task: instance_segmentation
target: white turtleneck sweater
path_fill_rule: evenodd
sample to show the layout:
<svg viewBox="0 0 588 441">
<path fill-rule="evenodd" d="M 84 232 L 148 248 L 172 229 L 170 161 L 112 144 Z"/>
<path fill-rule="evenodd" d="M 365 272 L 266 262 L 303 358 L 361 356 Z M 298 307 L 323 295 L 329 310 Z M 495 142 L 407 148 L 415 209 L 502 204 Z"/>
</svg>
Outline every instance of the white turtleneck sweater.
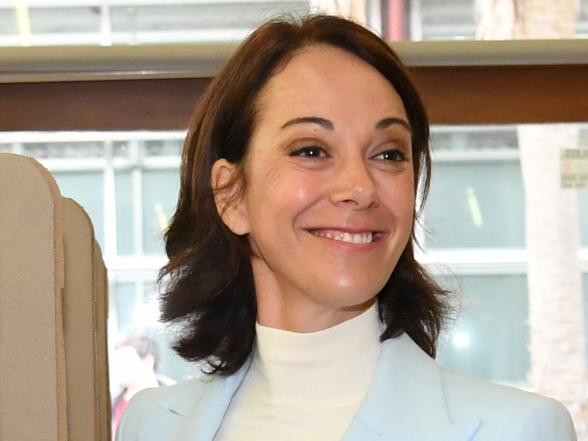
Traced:
<svg viewBox="0 0 588 441">
<path fill-rule="evenodd" d="M 380 349 L 379 337 L 383 329 L 378 316 L 376 303 L 365 312 L 349 320 L 330 328 L 312 333 L 297 333 L 271 328 L 256 324 L 256 341 L 251 366 L 242 383 L 232 400 L 214 441 L 338 441 L 342 439 L 361 403 L 374 376 Z"/>
</svg>

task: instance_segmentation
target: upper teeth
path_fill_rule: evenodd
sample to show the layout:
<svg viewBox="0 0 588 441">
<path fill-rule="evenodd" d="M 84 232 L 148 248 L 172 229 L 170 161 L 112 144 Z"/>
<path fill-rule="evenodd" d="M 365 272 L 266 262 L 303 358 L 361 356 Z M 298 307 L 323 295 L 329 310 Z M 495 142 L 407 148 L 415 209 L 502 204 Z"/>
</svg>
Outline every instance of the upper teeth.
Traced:
<svg viewBox="0 0 588 441">
<path fill-rule="evenodd" d="M 372 232 L 369 232 L 353 234 L 346 232 L 335 231 L 319 230 L 315 230 L 311 232 L 315 235 L 322 237 L 326 237 L 335 240 L 351 243 L 361 244 L 362 243 L 371 243 L 373 239 L 373 235 Z"/>
</svg>

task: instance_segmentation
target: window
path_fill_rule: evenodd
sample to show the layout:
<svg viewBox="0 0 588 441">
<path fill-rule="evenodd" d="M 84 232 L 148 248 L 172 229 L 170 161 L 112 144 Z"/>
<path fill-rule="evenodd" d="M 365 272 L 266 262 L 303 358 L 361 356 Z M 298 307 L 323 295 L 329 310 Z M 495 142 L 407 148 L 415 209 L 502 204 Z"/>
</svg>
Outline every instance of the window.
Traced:
<svg viewBox="0 0 588 441">
<path fill-rule="evenodd" d="M 440 360 L 452 368 L 499 381 L 526 384 L 530 360 L 528 350 L 529 328 L 526 268 L 528 258 L 525 219 L 525 193 L 516 125 L 500 126 L 442 126 L 433 128 L 432 145 L 434 162 L 431 189 L 423 217 L 423 256 L 436 271 L 441 282 L 457 292 L 458 308 L 457 320 L 451 324 L 441 347 Z M 586 224 L 586 196 L 583 190 L 569 189 L 577 198 L 583 232 Z M 580 134 L 578 148 L 586 148 L 583 144 L 588 125 L 575 126 Z M 584 238 L 577 246 L 585 246 Z"/>
</svg>

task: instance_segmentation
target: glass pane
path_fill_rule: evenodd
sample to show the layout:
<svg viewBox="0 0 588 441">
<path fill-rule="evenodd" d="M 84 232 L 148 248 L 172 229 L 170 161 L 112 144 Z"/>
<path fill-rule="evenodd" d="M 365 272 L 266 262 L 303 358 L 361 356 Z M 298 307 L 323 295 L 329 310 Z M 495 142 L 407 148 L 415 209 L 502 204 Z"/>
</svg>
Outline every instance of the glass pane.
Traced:
<svg viewBox="0 0 588 441">
<path fill-rule="evenodd" d="M 104 250 L 104 230 L 103 207 L 103 177 L 102 172 L 54 172 L 52 173 L 56 180 L 62 195 L 73 199 L 81 205 L 86 210 L 92 221 L 96 238 L 100 245 L 102 250 Z"/>
<path fill-rule="evenodd" d="M 104 148 L 104 143 L 101 141 L 87 141 L 74 140 L 70 141 L 40 142 L 27 142 L 23 144 L 22 150 L 22 154 L 35 157 L 37 159 L 57 159 L 61 158 L 66 159 L 82 158 L 86 159 L 91 158 L 103 158 L 105 153 Z"/>
<path fill-rule="evenodd" d="M 144 142 L 142 154 L 146 157 L 168 156 L 175 157 L 179 158 L 181 153 L 182 143 L 182 139 L 167 139 L 163 140 L 149 140 Z"/>
<path fill-rule="evenodd" d="M 128 158 L 130 154 L 130 142 L 125 140 L 118 140 L 113 142 L 113 156 L 116 158 Z"/>
<path fill-rule="evenodd" d="M 431 186 L 423 217 L 425 233 L 423 242 L 428 249 L 465 248 L 525 247 L 524 190 L 519 156 L 517 126 L 442 126 L 432 128 L 431 145 L 433 161 Z"/>
<path fill-rule="evenodd" d="M 420 7 L 420 14 L 415 11 L 413 13 L 413 22 L 417 22 L 411 29 L 411 39 L 434 40 L 461 39 L 475 39 L 474 3 L 470 0 L 427 0 L 422 2 L 418 2 Z M 421 31 L 419 36 L 418 34 L 419 29 Z"/>
<path fill-rule="evenodd" d="M 116 304 L 116 316 L 117 328 L 120 334 L 123 334 L 130 331 L 135 325 L 135 312 L 137 308 L 137 300 L 135 283 L 131 282 L 119 282 L 115 284 L 115 292 L 110 294 L 115 298 Z"/>
<path fill-rule="evenodd" d="M 588 356 L 588 297 L 588 275 L 583 274 L 582 281 L 584 298 L 583 307 L 584 328 L 585 344 L 585 352 Z"/>
<path fill-rule="evenodd" d="M 578 206 L 580 223 L 581 245 L 584 247 L 588 247 L 588 188 L 586 188 L 577 190 L 578 200 Z M 588 125 L 581 125 L 579 130 L 578 141 L 578 148 L 583 149 L 588 149 Z"/>
<path fill-rule="evenodd" d="M 518 150 L 518 142 L 516 126 L 435 126 L 432 131 L 431 136 L 431 147 L 434 156 L 450 152 L 467 152 L 482 155 L 490 151 L 494 152 L 499 151 L 502 153 L 515 151 Z"/>
<path fill-rule="evenodd" d="M 177 170 L 143 170 L 143 221 L 144 229 L 143 246 L 145 254 L 163 254 L 163 233 L 167 226 L 170 218 L 174 211 L 178 196 L 179 188 L 179 176 Z"/>
<path fill-rule="evenodd" d="M 122 255 L 135 254 L 134 227 L 133 188 L 132 176 L 132 172 L 128 171 L 117 171 L 115 175 L 116 209 L 117 241 L 117 252 Z"/>
<path fill-rule="evenodd" d="M 433 162 L 431 187 L 422 218 L 425 231 L 422 242 L 427 249 L 492 248 L 524 248 L 526 244 L 525 229 L 525 195 L 519 149 L 520 129 L 524 130 L 526 126 L 439 126 L 432 129 L 431 143 Z M 560 187 L 563 169 L 558 151 L 570 149 L 588 149 L 588 124 L 561 124 L 552 126 L 549 132 L 541 136 L 553 136 L 550 140 L 545 138 L 534 141 L 533 149 L 540 157 L 543 151 L 547 155 L 547 143 L 558 143 L 558 149 L 551 161 L 556 172 L 554 186 Z M 565 190 L 571 204 L 578 204 L 581 246 L 588 246 L 588 188 L 581 186 Z M 563 134 L 558 134 L 557 130 L 563 130 Z M 534 188 L 531 195 L 539 191 Z M 580 163 L 579 174 L 583 173 Z M 559 139 L 565 135 L 567 140 Z"/>
<path fill-rule="evenodd" d="M 16 24 L 17 25 L 15 10 L 13 9 L 0 9 L 0 36 L 9 35 L 15 35 L 17 32 Z"/>
<path fill-rule="evenodd" d="M 525 275 L 500 275 L 498 276 L 463 276 L 458 279 L 445 279 L 440 281 L 453 289 L 461 304 L 455 323 L 451 323 L 447 331 L 441 339 L 438 360 L 450 369 L 501 382 L 525 383 L 529 367 L 529 353 L 527 348 L 529 335 L 527 326 L 528 308 L 527 287 Z"/>
<path fill-rule="evenodd" d="M 111 23 L 114 43 L 139 43 L 163 41 L 214 41 L 239 40 L 245 37 L 248 32 L 263 21 L 278 14 L 288 13 L 301 14 L 309 12 L 309 4 L 303 1 L 255 2 L 234 2 L 220 1 L 213 3 L 187 4 L 163 3 L 159 5 L 111 7 Z"/>
<path fill-rule="evenodd" d="M 581 245 L 584 247 L 588 247 L 588 191 L 578 191 L 579 217 L 581 221 L 580 223 Z"/>
<path fill-rule="evenodd" d="M 424 214 L 425 246 L 429 248 L 448 248 L 525 247 L 524 211 L 524 196 L 520 166 L 518 161 L 502 161 L 498 160 L 481 162 L 475 161 L 447 161 L 435 163 L 429 196 Z"/>
<path fill-rule="evenodd" d="M 31 30 L 33 34 L 71 34 L 74 38 L 76 33 L 87 32 L 98 33 L 100 26 L 100 7 L 86 7 L 62 8 L 29 8 Z"/>
<path fill-rule="evenodd" d="M 450 369 L 497 381 L 522 385 L 527 382 L 527 375 L 530 367 L 528 345 L 529 332 L 527 324 L 528 318 L 528 302 L 526 277 L 522 275 L 495 275 L 480 276 L 442 277 L 438 278 L 439 283 L 452 290 L 457 305 L 456 320 L 448 323 L 440 339 L 437 360 L 443 365 Z M 588 301 L 583 303 L 585 335 L 588 335 Z M 584 274 L 583 279 L 584 298 L 588 298 L 588 275 Z M 585 350 L 588 355 L 588 339 L 585 339 Z"/>
</svg>

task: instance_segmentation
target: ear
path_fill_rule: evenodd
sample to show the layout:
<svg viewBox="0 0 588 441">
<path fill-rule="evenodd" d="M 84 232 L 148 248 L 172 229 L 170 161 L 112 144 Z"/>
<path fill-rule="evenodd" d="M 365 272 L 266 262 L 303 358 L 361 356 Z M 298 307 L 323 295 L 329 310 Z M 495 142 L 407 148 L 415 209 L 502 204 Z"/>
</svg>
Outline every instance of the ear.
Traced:
<svg viewBox="0 0 588 441">
<path fill-rule="evenodd" d="M 250 232 L 246 204 L 243 196 L 240 191 L 241 190 L 240 183 L 237 177 L 237 170 L 234 164 L 223 158 L 216 161 L 213 165 L 211 172 L 211 185 L 217 210 L 224 224 L 236 235 L 244 235 Z"/>
</svg>

